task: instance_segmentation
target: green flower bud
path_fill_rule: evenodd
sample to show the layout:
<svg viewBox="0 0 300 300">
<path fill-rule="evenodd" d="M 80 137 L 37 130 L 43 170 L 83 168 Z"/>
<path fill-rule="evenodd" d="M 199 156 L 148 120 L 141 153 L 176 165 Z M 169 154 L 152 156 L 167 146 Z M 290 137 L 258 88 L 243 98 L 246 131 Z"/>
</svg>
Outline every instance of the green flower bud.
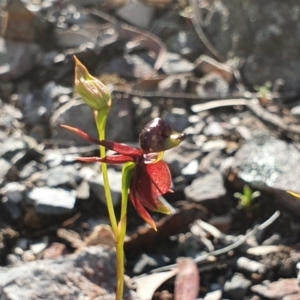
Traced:
<svg viewBox="0 0 300 300">
<path fill-rule="evenodd" d="M 186 136 L 185 134 L 181 134 L 175 131 L 163 120 L 159 118 L 155 118 L 155 119 L 148 123 L 143 129 L 140 135 L 140 146 L 144 153 L 161 152 L 172 148 L 177 146 L 184 140 Z"/>
<path fill-rule="evenodd" d="M 90 75 L 88 71 L 84 65 L 74 56 L 76 66 L 75 67 L 75 82 L 76 90 L 87 104 L 91 107 L 97 111 L 100 111 L 102 108 L 111 106 L 111 95 L 109 91 L 105 85 L 101 81 L 94 77 Z"/>
</svg>

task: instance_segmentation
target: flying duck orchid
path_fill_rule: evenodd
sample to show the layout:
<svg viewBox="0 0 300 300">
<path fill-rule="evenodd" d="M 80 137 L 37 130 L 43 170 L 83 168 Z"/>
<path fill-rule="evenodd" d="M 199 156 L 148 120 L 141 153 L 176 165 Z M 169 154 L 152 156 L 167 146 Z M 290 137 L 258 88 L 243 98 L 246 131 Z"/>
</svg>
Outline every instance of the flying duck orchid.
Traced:
<svg viewBox="0 0 300 300">
<path fill-rule="evenodd" d="M 162 160 L 164 151 L 179 145 L 185 138 L 185 134 L 181 134 L 176 132 L 163 120 L 159 118 L 155 118 L 144 127 L 140 135 L 140 148 L 136 148 L 123 144 L 107 140 L 99 140 L 92 137 L 79 129 L 65 125 L 61 125 L 93 143 L 103 146 L 108 149 L 116 152 L 103 158 L 97 157 L 84 157 L 78 158 L 79 161 L 86 162 L 98 162 L 112 164 L 121 164 L 130 162 L 134 164 L 131 175 L 129 193 L 131 201 L 138 213 L 152 228 L 156 230 L 156 226 L 154 221 L 146 209 L 167 214 L 170 213 L 169 209 L 159 200 L 159 196 L 171 191 L 171 185 L 172 181 L 170 171 L 166 162 Z"/>
</svg>

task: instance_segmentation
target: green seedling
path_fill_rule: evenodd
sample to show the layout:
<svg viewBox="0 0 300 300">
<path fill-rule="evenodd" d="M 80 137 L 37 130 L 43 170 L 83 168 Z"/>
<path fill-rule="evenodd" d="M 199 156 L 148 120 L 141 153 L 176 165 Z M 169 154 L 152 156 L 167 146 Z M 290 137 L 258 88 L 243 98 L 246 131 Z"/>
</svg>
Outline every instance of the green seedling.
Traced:
<svg viewBox="0 0 300 300">
<path fill-rule="evenodd" d="M 272 99 L 272 93 L 271 89 L 272 87 L 272 83 L 269 81 L 268 81 L 262 86 L 255 85 L 254 88 L 257 92 L 257 96 L 261 99 L 265 100 L 269 100 Z"/>
<path fill-rule="evenodd" d="M 253 206 L 253 204 L 254 200 L 260 196 L 262 194 L 258 191 L 252 191 L 252 190 L 248 185 L 244 185 L 243 192 L 244 193 L 240 193 L 238 192 L 234 193 L 234 197 L 238 199 L 239 199 L 239 205 L 246 210 L 250 210 Z"/>
</svg>

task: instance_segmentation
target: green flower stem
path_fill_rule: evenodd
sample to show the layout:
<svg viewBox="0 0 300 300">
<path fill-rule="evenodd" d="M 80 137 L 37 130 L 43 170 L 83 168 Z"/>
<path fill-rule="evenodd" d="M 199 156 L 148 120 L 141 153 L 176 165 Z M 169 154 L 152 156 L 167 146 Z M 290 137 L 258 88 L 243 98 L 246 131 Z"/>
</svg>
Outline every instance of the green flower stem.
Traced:
<svg viewBox="0 0 300 300">
<path fill-rule="evenodd" d="M 116 218 L 111 193 L 108 176 L 107 165 L 106 163 L 102 163 L 101 166 L 104 185 L 105 194 L 108 211 L 111 224 L 114 235 L 115 241 L 117 241 L 118 237 L 118 230 Z M 96 122 L 98 130 L 100 140 L 104 140 L 105 138 L 105 128 L 108 115 L 109 108 L 104 108 L 97 112 L 96 118 Z M 100 157 L 103 158 L 106 156 L 106 152 L 105 147 L 101 146 L 100 147 Z"/>
<path fill-rule="evenodd" d="M 124 254 L 124 242 L 126 233 L 127 219 L 128 192 L 133 171 L 135 164 L 133 163 L 128 163 L 124 165 L 122 172 L 122 201 L 120 221 L 118 225 L 118 233 L 116 246 L 117 254 L 117 287 L 116 300 L 123 300 L 124 284 L 125 263 Z"/>
</svg>

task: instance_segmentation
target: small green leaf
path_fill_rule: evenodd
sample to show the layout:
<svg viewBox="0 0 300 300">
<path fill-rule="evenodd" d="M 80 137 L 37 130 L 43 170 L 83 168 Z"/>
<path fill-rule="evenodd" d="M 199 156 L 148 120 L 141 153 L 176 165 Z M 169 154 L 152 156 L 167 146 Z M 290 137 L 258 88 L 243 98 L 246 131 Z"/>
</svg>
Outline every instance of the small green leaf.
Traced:
<svg viewBox="0 0 300 300">
<path fill-rule="evenodd" d="M 239 199 L 239 203 L 242 207 L 246 209 L 250 209 L 252 207 L 254 199 L 255 199 L 261 195 L 262 194 L 258 191 L 253 192 L 250 186 L 246 185 L 244 185 L 243 192 L 243 194 L 238 192 L 234 193 L 234 197 L 238 199 Z"/>
<path fill-rule="evenodd" d="M 134 168 L 135 168 L 135 163 L 130 162 L 125 164 L 124 165 L 122 169 L 122 197 L 128 196 L 128 192 L 129 190 L 132 177 Z"/>
<path fill-rule="evenodd" d="M 121 215 L 119 225 L 118 223 L 119 239 L 121 241 L 123 241 L 126 233 L 127 213 L 128 194 L 134 169 L 135 167 L 135 163 L 130 162 L 125 164 L 124 165 L 122 169 L 122 200 Z"/>
</svg>

